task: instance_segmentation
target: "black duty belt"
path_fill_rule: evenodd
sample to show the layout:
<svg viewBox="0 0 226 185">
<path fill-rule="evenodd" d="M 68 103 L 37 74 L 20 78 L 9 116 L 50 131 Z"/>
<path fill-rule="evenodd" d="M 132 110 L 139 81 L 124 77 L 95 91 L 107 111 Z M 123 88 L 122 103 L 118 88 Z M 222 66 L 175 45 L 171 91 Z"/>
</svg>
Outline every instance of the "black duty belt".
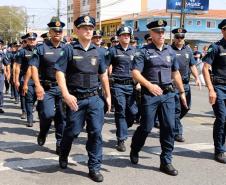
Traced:
<svg viewBox="0 0 226 185">
<path fill-rule="evenodd" d="M 115 83 L 123 85 L 133 85 L 134 83 L 132 79 L 123 80 L 119 79 L 113 79 L 113 83 Z"/>
<path fill-rule="evenodd" d="M 212 83 L 215 85 L 226 85 L 226 79 L 219 78 L 215 77 L 212 78 Z"/>
<path fill-rule="evenodd" d="M 41 83 L 45 91 L 46 90 L 47 91 L 48 90 L 52 87 L 58 86 L 58 83 L 55 81 L 44 80 L 42 81 L 41 82 Z"/>
<path fill-rule="evenodd" d="M 90 92 L 85 92 L 83 93 L 71 90 L 69 90 L 70 94 L 74 95 L 77 99 L 84 99 L 90 97 L 95 96 L 99 94 L 97 90 Z"/>
</svg>

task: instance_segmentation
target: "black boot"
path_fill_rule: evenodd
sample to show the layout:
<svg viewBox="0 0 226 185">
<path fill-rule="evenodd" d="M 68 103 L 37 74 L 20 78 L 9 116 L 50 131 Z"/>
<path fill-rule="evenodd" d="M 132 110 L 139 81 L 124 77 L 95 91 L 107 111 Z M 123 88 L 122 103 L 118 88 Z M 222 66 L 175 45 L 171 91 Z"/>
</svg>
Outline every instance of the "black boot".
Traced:
<svg viewBox="0 0 226 185">
<path fill-rule="evenodd" d="M 161 164 L 160 167 L 160 171 L 161 171 L 169 175 L 176 176 L 178 175 L 178 170 L 175 169 L 172 164 L 167 164 L 165 165 Z"/>
<path fill-rule="evenodd" d="M 98 171 L 90 171 L 89 174 L 89 176 L 93 181 L 98 182 L 103 182 L 104 179 L 102 174 Z"/>
<path fill-rule="evenodd" d="M 215 154 L 215 160 L 218 162 L 226 164 L 226 155 L 225 157 L 224 153 L 218 153 L 220 154 Z"/>
<path fill-rule="evenodd" d="M 125 140 L 121 140 L 121 142 L 119 139 L 116 147 L 117 150 L 121 152 L 125 152 L 126 151 L 126 147 L 124 141 Z"/>
<path fill-rule="evenodd" d="M 60 155 L 59 158 L 59 165 L 62 169 L 66 169 L 68 164 L 68 158 L 66 157 L 64 157 Z"/>
<path fill-rule="evenodd" d="M 37 138 L 37 142 L 39 146 L 43 146 L 44 145 L 46 140 L 46 136 L 41 136 L 39 132 L 39 134 Z"/>
<path fill-rule="evenodd" d="M 131 149 L 130 154 L 130 159 L 131 163 L 136 164 L 137 164 L 139 160 L 139 156 L 138 152 L 136 152 Z"/>
</svg>

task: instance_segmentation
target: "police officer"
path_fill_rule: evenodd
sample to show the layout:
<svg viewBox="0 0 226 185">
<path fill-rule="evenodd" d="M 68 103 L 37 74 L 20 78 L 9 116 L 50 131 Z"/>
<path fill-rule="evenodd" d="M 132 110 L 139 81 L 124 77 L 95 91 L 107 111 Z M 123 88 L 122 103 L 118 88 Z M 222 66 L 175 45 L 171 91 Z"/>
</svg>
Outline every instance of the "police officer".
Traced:
<svg viewBox="0 0 226 185">
<path fill-rule="evenodd" d="M 185 140 L 183 136 L 183 126 L 180 120 L 181 119 L 186 115 L 191 106 L 191 91 L 189 83 L 190 77 L 190 70 L 193 75 L 195 79 L 195 84 L 201 88 L 201 84 L 198 77 L 198 72 L 196 66 L 196 62 L 193 56 L 192 50 L 189 46 L 185 44 L 185 34 L 187 30 L 183 28 L 177 28 L 171 31 L 174 35 L 174 41 L 172 45 L 172 48 L 176 53 L 177 60 L 179 65 L 179 69 L 182 79 L 184 86 L 185 94 L 187 102 L 188 108 L 189 109 L 186 108 L 181 104 L 180 97 L 178 90 L 176 90 L 175 103 L 176 107 L 175 114 L 175 141 L 182 142 L 186 141 Z"/>
<path fill-rule="evenodd" d="M 42 34 L 39 36 L 43 38 L 43 42 L 44 41 L 49 39 L 49 33 L 47 32 Z"/>
<path fill-rule="evenodd" d="M 95 18 L 88 16 L 81 16 L 74 21 L 76 35 L 78 36 L 78 42 L 66 46 L 63 51 L 61 57 L 57 62 L 55 66 L 57 71 L 56 76 L 59 85 L 62 91 L 63 96 L 67 106 L 66 112 L 67 116 L 67 121 L 61 144 L 61 152 L 59 160 L 59 164 L 62 169 L 67 168 L 68 160 L 68 156 L 72 145 L 73 139 L 79 135 L 83 128 L 85 123 L 87 124 L 86 129 L 88 133 L 88 140 L 86 145 L 86 149 L 88 153 L 89 160 L 88 161 L 89 175 L 91 179 L 97 182 L 103 182 L 103 177 L 100 170 L 102 159 L 102 137 L 101 133 L 104 120 L 103 100 L 99 96 L 97 90 L 99 86 L 98 75 L 102 84 L 104 93 L 108 107 L 108 111 L 110 111 L 111 99 L 108 78 L 105 61 L 105 56 L 100 52 L 99 48 L 92 44 L 91 41 L 95 25 Z"/>
<path fill-rule="evenodd" d="M 113 80 L 112 89 L 113 100 L 115 109 L 114 115 L 115 114 L 116 131 L 117 143 L 116 149 L 121 152 L 126 152 L 125 141 L 128 136 L 128 129 L 133 123 L 136 118 L 136 113 L 137 115 L 138 110 L 135 99 L 134 88 L 134 84 L 131 73 L 131 66 L 133 58 L 137 49 L 130 45 L 130 38 L 132 34 L 132 28 L 125 26 L 121 26 L 117 31 L 117 36 L 119 40 L 119 44 L 109 49 L 108 60 L 111 66 L 112 70 L 111 75 Z"/>
<path fill-rule="evenodd" d="M 132 34 L 130 41 L 130 45 L 136 48 L 138 48 L 138 44 L 139 38 L 133 35 Z"/>
<path fill-rule="evenodd" d="M 179 172 L 172 166 L 172 153 L 174 146 L 174 136 L 175 114 L 175 94 L 173 89 L 171 75 L 174 80 L 179 92 L 184 105 L 186 106 L 186 100 L 183 86 L 180 74 L 178 70 L 179 68 L 176 58 L 176 55 L 170 46 L 164 44 L 165 28 L 167 22 L 163 20 L 159 20 L 148 23 L 146 28 L 150 29 L 150 33 L 152 38 L 152 43 L 142 48 L 140 52 L 135 55 L 133 63 L 133 70 L 132 72 L 134 79 L 140 83 L 142 88 L 142 106 L 140 126 L 136 130 L 133 136 L 131 146 L 130 159 L 133 164 L 137 164 L 139 159 L 139 153 L 144 144 L 146 139 L 154 124 L 155 115 L 158 108 L 158 116 L 160 123 L 160 140 L 162 151 L 160 158 L 160 170 L 165 173 L 175 176 Z"/>
<path fill-rule="evenodd" d="M 62 38 L 63 28 L 65 24 L 59 20 L 60 19 L 54 16 L 48 24 L 49 30 L 50 40 L 46 40 L 35 48 L 33 53 L 34 53 L 29 63 L 31 65 L 32 77 L 34 81 L 36 90 L 37 99 L 39 100 L 38 105 L 38 110 L 40 122 L 40 131 L 37 140 L 38 144 L 41 146 L 45 144 L 46 138 L 52 121 L 54 120 L 55 131 L 56 143 L 56 153 L 59 154 L 60 147 L 60 143 L 62 138 L 63 131 L 65 124 L 65 116 L 63 111 L 62 96 L 61 92 L 58 86 L 55 75 L 55 64 L 60 56 L 62 49 L 65 45 L 61 40 Z"/>
<path fill-rule="evenodd" d="M 17 92 L 19 92 L 20 98 L 20 104 L 22 112 L 21 117 L 21 119 L 26 119 L 27 117 L 27 113 L 25 99 L 25 95 L 23 95 L 22 90 L 24 82 L 24 77 L 27 71 L 28 67 L 28 61 L 31 57 L 32 49 L 35 47 L 33 46 L 28 46 L 27 43 L 28 34 L 26 34 L 21 37 L 23 43 L 21 49 L 19 50 L 18 51 L 15 57 L 15 61 L 14 68 L 15 69 L 14 78 L 15 79 L 14 84 L 15 87 Z M 30 123 L 26 125 L 31 127 L 31 123 Z M 31 116 L 29 114 L 29 118 L 29 120 Z M 31 114 L 33 113 L 31 112 L 28 113 Z M 28 107 L 30 106 L 27 103 Z M 33 101 L 33 97 L 32 100 L 30 101 Z M 28 57 L 25 57 L 26 56 Z"/>
<path fill-rule="evenodd" d="M 215 152 L 215 160 L 221 163 L 226 163 L 226 156 L 224 155 L 225 149 L 226 124 L 225 116 L 226 116 L 225 110 L 226 90 L 226 64 L 225 66 L 226 58 L 226 18 L 217 26 L 221 31 L 223 38 L 217 42 L 210 45 L 206 55 L 203 59 L 204 65 L 203 69 L 203 73 L 206 84 L 209 91 L 209 101 L 213 108 L 216 118 L 214 123 L 213 132 L 213 136 L 215 149 L 214 154 Z M 211 80 L 209 70 L 210 67 L 212 67 L 212 82 Z"/>
<path fill-rule="evenodd" d="M 113 38 L 112 36 L 110 40 L 111 42 L 111 47 L 113 47 L 119 44 L 118 37 L 117 36 L 113 36 Z"/>
<path fill-rule="evenodd" d="M 20 89 L 19 91 L 21 96 L 22 112 L 23 112 L 21 118 L 26 111 L 27 119 L 27 127 L 32 127 L 33 125 L 33 107 L 34 103 L 36 100 L 35 92 L 35 88 L 33 80 L 30 79 L 28 83 L 28 88 L 25 94 L 22 91 L 24 83 L 26 72 L 30 73 L 29 62 L 33 53 L 33 50 L 36 45 L 36 43 L 37 33 L 32 32 L 28 32 L 23 38 L 24 40 L 25 38 L 27 43 L 25 47 L 19 50 L 16 57 L 15 66 L 15 86 L 17 90 Z M 24 97 L 25 105 L 25 110 L 23 110 L 24 107 L 23 103 L 23 99 Z"/>
<path fill-rule="evenodd" d="M 152 41 L 151 37 L 149 33 L 148 33 L 146 34 L 145 34 L 144 38 L 146 42 L 146 44 L 150 44 Z"/>
<path fill-rule="evenodd" d="M 102 32 L 104 31 L 99 30 L 95 30 L 93 33 L 92 42 L 94 45 L 100 48 L 99 50 L 102 52 L 104 53 L 102 54 L 106 54 L 106 48 L 102 47 L 101 45 L 103 40 L 102 39 L 104 33 Z"/>
<path fill-rule="evenodd" d="M 0 37 L 0 113 L 4 113 L 3 106 L 3 100 L 4 96 L 3 93 L 4 89 L 4 85 L 5 75 L 8 81 L 10 77 L 10 68 L 9 61 L 7 60 L 5 55 L 2 50 L 4 42 Z M 6 66 L 5 68 L 3 67 Z"/>
<path fill-rule="evenodd" d="M 15 80 L 15 74 L 14 76 L 15 70 L 15 59 L 18 49 L 18 47 L 17 42 L 14 42 L 9 45 L 11 50 L 7 51 L 6 56 L 10 63 L 10 79 L 11 91 L 11 95 L 10 99 L 15 99 L 15 104 L 18 104 L 19 102 L 19 94 L 14 84 Z"/>
</svg>

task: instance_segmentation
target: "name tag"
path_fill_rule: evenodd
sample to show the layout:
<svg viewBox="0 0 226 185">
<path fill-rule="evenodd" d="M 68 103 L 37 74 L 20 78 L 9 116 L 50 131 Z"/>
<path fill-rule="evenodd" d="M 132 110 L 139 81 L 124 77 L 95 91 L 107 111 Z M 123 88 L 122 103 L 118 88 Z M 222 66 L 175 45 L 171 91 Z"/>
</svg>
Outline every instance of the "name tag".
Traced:
<svg viewBox="0 0 226 185">
<path fill-rule="evenodd" d="M 182 55 L 178 53 L 177 55 L 176 53 L 176 56 L 180 56 Z"/>
<path fill-rule="evenodd" d="M 115 57 L 123 57 L 125 55 L 115 55 Z"/>
<path fill-rule="evenodd" d="M 225 56 L 226 54 L 226 53 L 221 53 L 218 55 L 223 56 Z"/>
<path fill-rule="evenodd" d="M 29 55 L 25 55 L 25 57 L 31 57 L 32 55 L 30 53 Z"/>
<path fill-rule="evenodd" d="M 82 59 L 83 59 L 83 56 L 73 56 L 73 59 L 77 60 Z"/>
<path fill-rule="evenodd" d="M 47 52 L 44 54 L 49 55 L 53 55 L 55 53 L 53 52 Z"/>
<path fill-rule="evenodd" d="M 151 55 L 153 56 L 149 56 L 149 58 L 157 58 L 159 56 L 157 55 Z"/>
</svg>

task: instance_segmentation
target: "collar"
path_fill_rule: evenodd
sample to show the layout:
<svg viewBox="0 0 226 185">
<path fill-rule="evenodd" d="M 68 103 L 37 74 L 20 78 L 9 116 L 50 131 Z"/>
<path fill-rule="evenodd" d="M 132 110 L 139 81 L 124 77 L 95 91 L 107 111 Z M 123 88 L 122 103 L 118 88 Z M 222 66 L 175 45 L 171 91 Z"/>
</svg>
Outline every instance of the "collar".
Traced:
<svg viewBox="0 0 226 185">
<path fill-rule="evenodd" d="M 147 45 L 147 49 L 154 49 L 160 51 L 156 46 L 154 43 L 149 44 Z M 168 48 L 168 45 L 164 44 L 162 50 L 162 51 Z"/>
<path fill-rule="evenodd" d="M 52 48 L 56 48 L 57 47 L 54 47 L 51 41 L 52 40 L 47 40 L 43 42 L 47 43 L 45 44 L 48 45 L 52 50 Z M 61 48 L 63 47 L 63 44 L 60 40 L 60 43 L 57 48 Z"/>
<path fill-rule="evenodd" d="M 120 45 L 122 44 L 119 44 L 115 46 L 116 48 L 124 51 L 124 48 Z M 126 51 L 129 50 L 133 49 L 132 48 L 131 44 L 130 46 L 129 44 L 128 47 Z"/>
<path fill-rule="evenodd" d="M 171 45 L 174 50 L 179 50 L 179 49 L 175 44 L 174 42 L 172 45 Z M 184 44 L 181 49 L 181 50 L 187 47 L 186 46 L 185 44 Z"/>
<path fill-rule="evenodd" d="M 74 42 L 76 43 L 72 43 L 73 48 L 78 49 L 84 50 L 85 51 L 83 47 L 79 42 Z M 96 46 L 95 45 L 91 43 L 87 51 L 88 51 L 92 49 L 96 49 L 98 47 Z"/>
</svg>

